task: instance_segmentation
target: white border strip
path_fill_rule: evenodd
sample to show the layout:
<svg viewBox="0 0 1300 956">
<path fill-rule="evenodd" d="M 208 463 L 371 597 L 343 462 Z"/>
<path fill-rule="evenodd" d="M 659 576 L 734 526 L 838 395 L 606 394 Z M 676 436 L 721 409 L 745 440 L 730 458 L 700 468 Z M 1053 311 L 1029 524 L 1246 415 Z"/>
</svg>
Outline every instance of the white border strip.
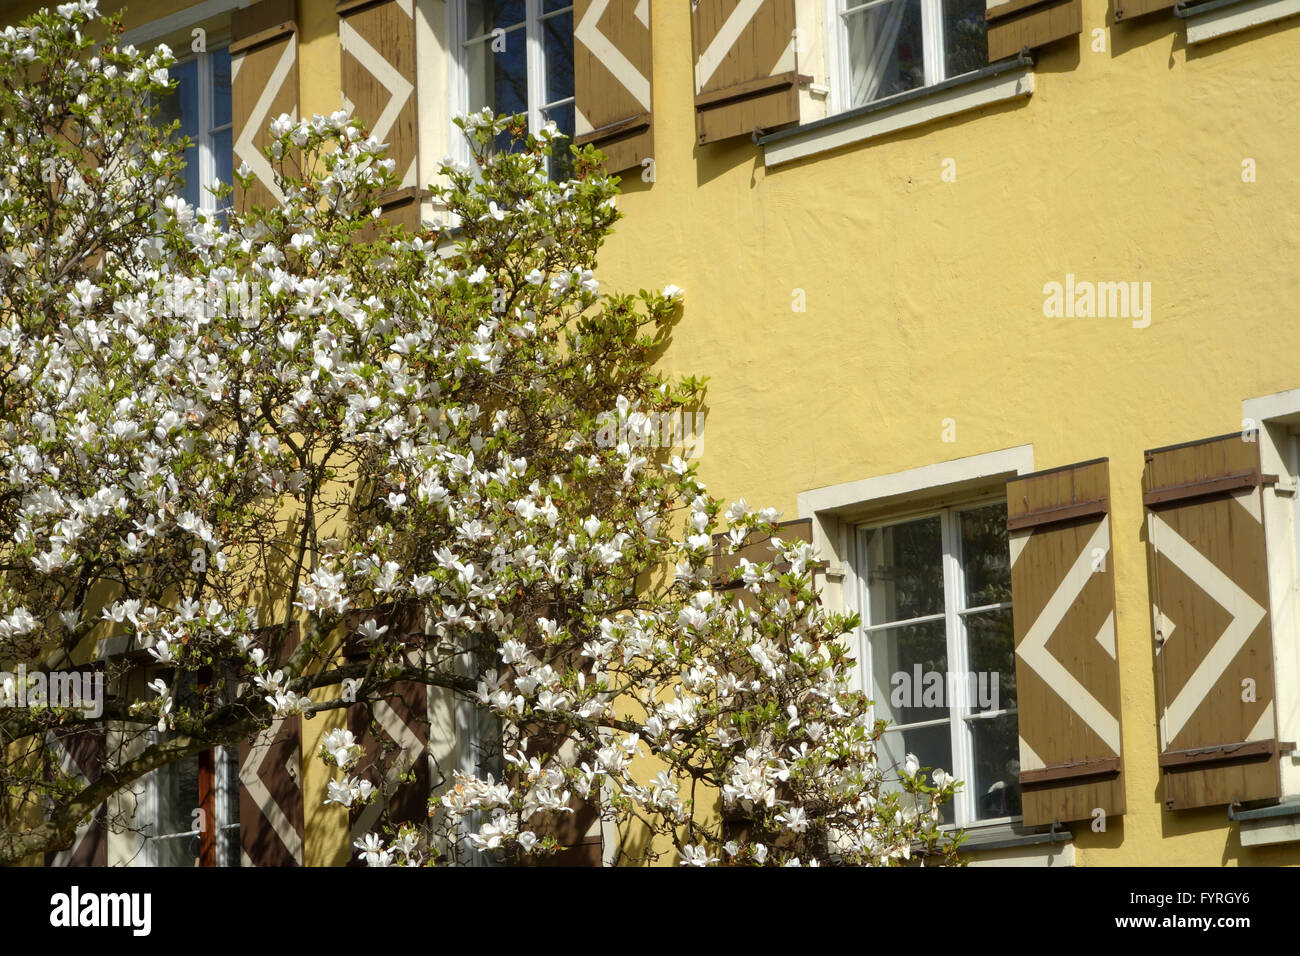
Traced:
<svg viewBox="0 0 1300 956">
<path fill-rule="evenodd" d="M 804 135 L 785 137 L 764 147 L 764 164 L 770 167 L 794 161 L 854 143 L 866 141 L 993 104 L 1031 95 L 1035 89 L 1032 68 L 1026 67 L 965 85 L 959 85 L 927 97 L 900 104 L 894 108 L 868 113 L 860 117 L 811 129 Z M 1300 4 L 1300 0 L 1283 0 L 1283 2 Z"/>
<path fill-rule="evenodd" d="M 1028 444 L 851 482 L 829 486 L 800 493 L 797 500 L 799 517 L 813 517 L 819 512 L 834 511 L 897 496 L 911 494 L 976 480 L 1010 474 L 1026 474 L 1033 471 L 1033 445 Z"/>
<path fill-rule="evenodd" d="M 1300 0 L 1251 0 L 1242 4 L 1219 8 L 1197 16 L 1194 9 L 1189 12 L 1187 23 L 1187 43 L 1191 45 L 1252 28 L 1260 25 L 1300 14 Z"/>
</svg>

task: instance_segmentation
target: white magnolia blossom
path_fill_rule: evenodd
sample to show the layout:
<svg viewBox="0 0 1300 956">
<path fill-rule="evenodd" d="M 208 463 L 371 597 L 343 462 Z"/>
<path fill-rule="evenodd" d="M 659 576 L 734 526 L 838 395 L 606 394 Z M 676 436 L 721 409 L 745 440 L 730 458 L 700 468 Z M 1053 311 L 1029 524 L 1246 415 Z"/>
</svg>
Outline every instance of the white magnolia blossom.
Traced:
<svg viewBox="0 0 1300 956">
<path fill-rule="evenodd" d="M 844 637 L 855 624 L 817 603 L 813 547 L 773 536 L 777 512 L 711 498 L 692 461 L 652 445 L 660 415 L 679 415 L 700 399 L 700 383 L 656 372 L 650 342 L 675 319 L 683 292 L 673 284 L 629 298 L 601 293 L 593 253 L 617 217 L 614 185 L 588 154 L 574 159 L 575 179 L 553 182 L 544 156 L 562 142 L 551 126 L 514 151 L 493 148 L 511 124 L 484 111 L 461 119 L 477 158 L 473 168 L 446 163 L 438 198 L 458 224 L 458 232 L 386 232 L 376 198 L 396 183 L 394 161 L 346 114 L 272 118 L 268 159 L 284 202 L 215 216 L 178 198 L 180 155 L 165 133 L 139 121 L 166 90 L 171 51 L 96 48 L 82 29 L 98 12 L 86 1 L 60 5 L 57 31 L 0 31 L 0 105 L 7 120 L 0 161 L 12 174 L 0 188 L 0 351 L 7 377 L 0 426 L 4 571 L 0 579 L 0 657 L 39 664 L 52 647 L 79 654 L 104 639 L 167 673 L 112 715 L 136 728 L 222 741 L 338 710 L 369 723 L 325 731 L 315 756 L 339 770 L 312 799 L 350 809 L 368 803 L 379 822 L 355 847 L 373 867 L 558 851 L 557 827 L 587 801 L 609 820 L 641 820 L 675 846 L 681 864 L 888 863 L 942 850 L 935 819 L 956 781 L 937 769 L 926 787 L 910 754 L 900 774 L 876 761 L 879 731 L 854 683 Z M 421 769 L 392 731 L 430 685 L 458 696 L 499 732 L 500 763 L 455 770 L 417 819 L 392 817 Z M 50 109 L 69 120 L 94 164 L 42 152 Z M 614 442 L 598 441 L 600 412 L 612 406 L 629 429 Z M 720 800 L 723 813 L 746 820 L 747 839 L 727 837 L 711 806 Z M 47 157 L 63 185 L 52 212 L 39 170 Z M 43 90 L 23 85 L 38 58 L 55 76 Z M 713 568 L 715 550 L 732 552 L 735 571 Z"/>
</svg>

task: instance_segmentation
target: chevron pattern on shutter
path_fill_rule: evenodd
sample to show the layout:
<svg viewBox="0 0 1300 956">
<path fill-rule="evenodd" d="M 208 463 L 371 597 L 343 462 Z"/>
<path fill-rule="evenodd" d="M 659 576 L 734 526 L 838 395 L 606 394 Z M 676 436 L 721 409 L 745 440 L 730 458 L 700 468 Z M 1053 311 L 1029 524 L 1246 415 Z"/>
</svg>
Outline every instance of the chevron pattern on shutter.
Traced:
<svg viewBox="0 0 1300 956">
<path fill-rule="evenodd" d="M 591 144 L 606 154 L 606 171 L 612 173 L 642 166 L 642 160 L 653 157 L 651 97 L 651 31 L 648 0 L 574 0 L 574 34 L 576 129 L 575 143 L 580 146 Z"/>
<path fill-rule="evenodd" d="M 798 89 L 794 0 L 692 0 L 693 59 L 695 66 L 695 97 L 698 143 L 705 144 L 761 130 L 769 130 L 798 120 Z"/>
<path fill-rule="evenodd" d="M 360 704 L 348 708 L 347 724 L 366 754 L 353 774 L 370 780 L 382 794 L 370 803 L 349 810 L 350 845 L 376 828 L 385 807 L 388 811 L 388 824 L 427 823 L 430 786 L 429 740 L 430 736 L 428 685 L 412 681 L 396 681 L 370 708 Z M 425 635 L 423 607 L 415 603 L 353 611 L 350 615 L 343 653 L 350 661 L 364 660 L 371 652 L 354 629 L 363 621 L 373 616 L 378 624 L 389 627 L 383 640 L 395 635 L 408 644 L 423 645 Z M 421 652 L 418 648 L 407 653 L 412 664 L 418 664 Z M 354 851 L 349 865 L 361 865 L 359 853 Z M 410 772 L 413 778 L 403 782 L 401 778 Z"/>
<path fill-rule="evenodd" d="M 416 82 L 415 0 L 345 0 L 337 4 L 341 65 L 341 89 L 345 105 L 376 139 L 387 144 L 387 158 L 394 161 L 398 187 L 379 200 L 388 221 L 414 229 L 419 227 L 418 138 L 418 116 Z"/>
<path fill-rule="evenodd" d="M 988 58 L 990 62 L 1014 55 L 1027 48 L 1033 49 L 1070 36 L 1078 35 L 1082 31 L 1081 0 L 986 0 Z"/>
<path fill-rule="evenodd" d="M 1007 519 L 1011 567 L 1023 817 L 1026 826 L 1088 819 L 1100 808 L 1108 816 L 1125 812 L 1121 748 L 1119 679 L 1117 658 L 1107 459 L 1102 459 L 1017 477 L 1007 482 Z"/>
<path fill-rule="evenodd" d="M 304 802 L 302 784 L 301 717 L 296 716 L 275 719 L 268 728 L 239 746 L 239 809 L 242 866 L 303 866 Z M 294 623 L 288 628 L 279 656 L 281 662 L 286 661 L 296 647 L 299 639 L 298 625 Z"/>
<path fill-rule="evenodd" d="M 1128 20 L 1153 12 L 1172 8 L 1178 0 L 1116 0 L 1114 18 L 1116 22 Z"/>
<path fill-rule="evenodd" d="M 1143 486 L 1147 515 L 1148 555 L 1160 703 L 1160 735 L 1165 804 L 1172 810 L 1278 797 L 1280 793 L 1279 750 L 1276 732 L 1274 675 L 1262 486 L 1273 478 L 1261 474 L 1258 444 L 1234 434 L 1146 452 Z"/>
<path fill-rule="evenodd" d="M 348 726 L 367 754 L 354 773 L 374 783 L 382 795 L 368 804 L 352 808 L 349 817 L 352 843 L 375 829 L 386 803 L 389 814 L 388 824 L 427 823 L 430 786 L 428 695 L 427 685 L 411 681 L 398 681 L 369 709 L 359 705 L 348 708 Z M 412 779 L 403 783 L 401 778 L 410 771 Z"/>
<path fill-rule="evenodd" d="M 254 206 L 271 206 L 284 200 L 275 184 L 272 165 L 263 152 L 269 141 L 269 124 L 283 113 L 298 118 L 298 43 L 295 0 L 261 0 L 251 6 L 232 12 L 231 73 L 234 165 L 237 169 L 245 162 L 257 179 L 246 191 L 237 184 L 234 199 L 237 210 L 246 210 Z"/>
<path fill-rule="evenodd" d="M 83 728 L 69 729 L 57 728 L 46 733 L 47 758 L 53 761 L 61 774 L 76 777 L 85 787 L 90 785 L 101 777 L 107 756 L 106 731 L 102 728 Z M 45 865 L 54 867 L 85 866 L 107 866 L 108 833 L 105 821 L 107 806 L 105 802 L 97 808 L 90 819 L 77 828 L 72 846 L 65 850 L 45 853 Z"/>
</svg>

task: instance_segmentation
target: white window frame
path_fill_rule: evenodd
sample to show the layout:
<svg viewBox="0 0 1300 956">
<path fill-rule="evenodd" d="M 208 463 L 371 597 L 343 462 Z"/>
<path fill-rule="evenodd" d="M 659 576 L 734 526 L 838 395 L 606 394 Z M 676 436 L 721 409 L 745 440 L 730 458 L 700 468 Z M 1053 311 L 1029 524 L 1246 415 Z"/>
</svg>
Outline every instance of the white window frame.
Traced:
<svg viewBox="0 0 1300 956">
<path fill-rule="evenodd" d="M 862 104 L 854 104 L 851 98 L 847 16 L 864 16 L 867 8 L 881 6 L 895 0 L 826 0 L 826 22 L 833 35 L 827 45 L 828 68 L 831 92 L 828 113 L 832 115 L 875 102 L 879 96 Z M 946 57 L 944 42 L 944 23 L 943 0 L 920 0 L 922 20 L 922 43 L 925 77 L 924 88 L 952 78 L 947 76 Z"/>
<path fill-rule="evenodd" d="M 855 526 L 853 571 L 861 617 L 856 637 L 860 689 L 875 701 L 890 693 L 893 688 L 872 686 L 871 633 L 914 624 L 944 621 L 949 673 L 964 674 L 971 672 L 964 619 L 971 614 L 1012 608 L 1012 601 L 969 608 L 965 607 L 966 594 L 959 525 L 961 513 L 989 504 L 1005 503 L 1005 494 L 986 494 L 944 506 L 905 511 Z M 944 592 L 944 611 L 905 621 L 871 622 L 867 579 L 861 565 L 867 531 L 936 516 L 940 518 Z M 954 766 L 941 768 L 964 783 L 953 799 L 954 822 L 945 829 L 968 829 L 1009 824 L 1023 819 L 1018 815 L 977 819 L 977 799 L 973 779 L 973 721 L 990 719 L 1017 713 L 1017 709 L 1004 707 L 975 714 L 968 681 L 945 681 L 945 690 L 950 746 Z M 901 727 L 914 729 L 941 724 L 939 719 L 904 725 L 891 724 L 889 731 Z M 876 718 L 874 705 L 872 719 Z"/>
<path fill-rule="evenodd" d="M 1279 475 L 1278 483 L 1263 486 L 1263 506 L 1273 640 L 1276 726 L 1279 741 L 1300 740 L 1300 637 L 1300 433 L 1300 388 L 1244 400 L 1242 404 L 1242 433 L 1254 428 L 1259 447 L 1262 473 Z M 1300 749 L 1280 758 L 1282 800 L 1300 799 Z"/>
<path fill-rule="evenodd" d="M 798 494 L 798 516 L 812 520 L 813 544 L 819 558 L 827 562 L 821 594 L 824 605 L 831 611 L 856 612 L 865 619 L 856 553 L 859 526 L 873 522 L 891 523 L 945 507 L 961 507 L 984 499 L 1005 498 L 1005 482 L 1010 478 L 1035 472 L 1033 444 L 1026 444 L 813 489 Z M 868 667 L 854 667 L 853 688 L 870 696 Z M 1009 829 L 1009 825 L 985 820 L 965 828 L 972 833 Z M 847 639 L 846 647 L 852 657 L 860 658 L 859 642 L 855 634 Z M 1050 862 L 1060 847 L 1048 847 L 1037 860 Z"/>
<path fill-rule="evenodd" d="M 228 50 L 228 43 L 223 43 L 201 53 L 194 53 L 178 58 L 171 68 L 172 80 L 176 79 L 176 68 L 191 62 L 196 63 L 196 80 L 198 87 L 197 133 L 193 138 L 198 158 L 198 170 L 192 170 L 187 166 L 181 174 L 188 180 L 193 176 L 198 177 L 198 209 L 207 213 L 214 213 L 221 209 L 211 189 L 216 183 L 218 169 L 214 144 L 217 134 L 231 130 L 232 150 L 231 165 L 233 171 L 233 89 L 231 117 L 227 122 L 213 127 L 212 101 L 215 90 L 214 67 L 214 54 Z"/>
<path fill-rule="evenodd" d="M 573 4 L 550 11 L 544 10 L 543 0 L 525 0 L 525 18 L 523 24 L 526 45 L 527 109 L 529 131 L 534 134 L 542 128 L 545 111 L 576 103 L 573 94 L 550 102 L 543 98 L 546 74 L 544 22 L 555 17 L 575 13 Z M 447 4 L 448 32 L 452 54 L 449 58 L 449 87 L 454 101 L 449 116 L 470 111 L 469 80 L 465 50 L 469 43 L 491 43 L 491 33 L 476 37 L 467 36 L 467 0 L 450 0 Z M 467 164 L 472 157 L 465 138 L 449 119 L 449 133 L 454 159 Z M 520 29 L 516 27 L 506 31 L 507 42 Z"/>
<path fill-rule="evenodd" d="M 176 66 L 192 61 L 197 61 L 196 71 L 198 86 L 198 131 L 195 141 L 198 156 L 199 208 L 206 212 L 216 212 L 220 208 L 211 190 L 217 178 L 217 166 L 214 143 L 217 134 L 233 129 L 233 102 L 230 122 L 213 127 L 212 102 L 215 89 L 213 53 L 227 50 L 228 46 L 220 46 L 215 49 L 193 54 L 177 61 Z M 188 168 L 185 175 L 192 175 Z"/>
<path fill-rule="evenodd" d="M 137 805 L 137 814 L 144 818 L 145 853 L 148 866 L 160 866 L 159 842 L 200 836 L 200 830 L 194 829 L 164 834 L 158 832 L 163 799 L 160 785 L 166 766 L 143 776 L 144 790 L 142 799 Z M 216 818 L 212 823 L 219 835 L 226 831 L 239 829 L 239 823 L 233 818 L 238 807 L 237 782 L 231 787 L 231 776 L 238 780 L 238 754 L 236 749 L 219 745 L 214 747 L 214 810 Z M 216 840 L 216 867 L 241 867 L 240 851 L 236 851 L 232 860 L 224 839 Z M 149 740 L 150 746 L 162 742 L 166 736 L 160 731 L 151 731 Z M 233 763 L 233 773 L 223 772 L 223 768 L 230 768 Z"/>
</svg>

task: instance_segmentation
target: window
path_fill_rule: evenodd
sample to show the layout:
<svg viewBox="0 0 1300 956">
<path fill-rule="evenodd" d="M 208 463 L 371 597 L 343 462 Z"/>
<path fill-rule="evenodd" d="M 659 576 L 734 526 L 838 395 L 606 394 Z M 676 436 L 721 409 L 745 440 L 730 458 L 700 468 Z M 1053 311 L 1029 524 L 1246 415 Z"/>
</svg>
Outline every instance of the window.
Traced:
<svg viewBox="0 0 1300 956">
<path fill-rule="evenodd" d="M 880 754 L 882 766 L 901 765 L 907 753 L 913 753 L 924 767 L 944 769 L 965 783 L 952 804 L 944 808 L 943 823 L 960 826 L 1008 821 L 1021 813 L 1010 570 L 1004 501 L 985 501 L 927 512 L 899 521 L 860 527 L 858 535 L 858 573 L 863 623 L 859 651 L 877 717 L 890 721 Z"/>
<path fill-rule="evenodd" d="M 841 100 L 845 109 L 859 107 L 885 97 L 926 86 L 982 68 L 988 64 L 984 0 L 835 0 L 837 5 L 840 59 L 845 66 L 842 71 L 843 93 Z"/>
<path fill-rule="evenodd" d="M 467 112 L 489 108 L 496 114 L 527 114 L 529 130 L 536 133 L 547 121 L 554 121 L 560 133 L 571 141 L 575 125 L 573 42 L 573 5 L 565 0 L 460 0 L 460 59 L 461 101 Z M 557 140 L 551 162 L 552 179 L 567 179 L 572 169 L 567 140 Z"/>
<path fill-rule="evenodd" d="M 241 860 L 238 816 L 237 759 L 233 748 L 216 747 L 160 768 L 146 777 L 146 805 L 150 824 L 147 830 L 151 856 L 150 866 L 239 866 Z M 214 829 L 211 843 L 203 837 L 208 826 Z"/>
<path fill-rule="evenodd" d="M 191 144 L 184 152 L 185 167 L 183 196 L 187 202 L 209 211 L 217 210 L 217 200 L 210 190 L 214 183 L 233 183 L 233 161 L 230 60 L 228 51 L 224 48 L 203 53 L 173 66 L 169 72 L 177 87 L 163 99 L 159 106 L 158 119 L 164 126 L 179 120 L 179 135 L 188 138 Z"/>
<path fill-rule="evenodd" d="M 238 756 L 235 748 L 217 746 L 161 767 L 146 776 L 143 812 L 148 861 L 151 866 L 241 866 L 241 852 L 239 825 Z M 180 688 L 177 704 L 194 707 L 198 702 L 196 684 L 192 681 Z M 152 743 L 162 742 L 169 735 L 154 730 L 150 735 Z"/>
</svg>

